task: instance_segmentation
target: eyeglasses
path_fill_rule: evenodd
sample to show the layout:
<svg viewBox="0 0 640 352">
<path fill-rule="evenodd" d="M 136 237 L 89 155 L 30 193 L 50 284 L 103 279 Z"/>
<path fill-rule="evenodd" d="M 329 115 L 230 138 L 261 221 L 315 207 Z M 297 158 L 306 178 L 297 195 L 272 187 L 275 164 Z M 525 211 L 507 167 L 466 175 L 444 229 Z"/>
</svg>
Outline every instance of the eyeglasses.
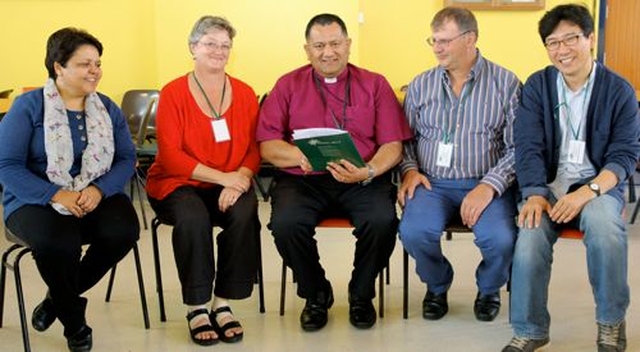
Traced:
<svg viewBox="0 0 640 352">
<path fill-rule="evenodd" d="M 442 46 L 447 46 L 453 41 L 465 35 L 466 34 L 472 32 L 469 30 L 467 30 L 456 36 L 452 38 L 448 39 L 436 39 L 432 36 L 426 39 L 427 44 L 433 47 L 437 45 Z"/>
<path fill-rule="evenodd" d="M 332 41 L 327 43 L 323 42 L 318 42 L 310 44 L 309 43 L 310 47 L 319 52 L 324 51 L 327 46 L 333 50 L 337 50 L 343 45 L 344 41 L 345 40 L 339 40 L 337 41 Z"/>
<path fill-rule="evenodd" d="M 216 51 L 220 50 L 224 52 L 227 52 L 231 50 L 232 46 L 231 44 L 219 44 L 215 42 L 197 42 L 202 45 L 208 50 L 212 51 Z"/>
<path fill-rule="evenodd" d="M 545 46 L 548 51 L 555 51 L 559 49 L 561 45 L 561 43 L 565 45 L 566 47 L 570 47 L 575 46 L 578 42 L 580 37 L 584 35 L 583 33 L 579 33 L 575 34 L 572 34 L 567 36 L 563 39 L 559 40 L 552 40 L 548 42 L 545 42 Z"/>
</svg>

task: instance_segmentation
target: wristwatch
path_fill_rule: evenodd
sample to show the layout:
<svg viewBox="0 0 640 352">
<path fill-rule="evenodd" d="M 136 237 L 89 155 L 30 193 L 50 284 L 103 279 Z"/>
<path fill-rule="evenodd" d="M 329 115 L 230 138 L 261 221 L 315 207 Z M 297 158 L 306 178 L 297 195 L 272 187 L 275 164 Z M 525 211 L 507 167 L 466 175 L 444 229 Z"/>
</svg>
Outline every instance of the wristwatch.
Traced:
<svg viewBox="0 0 640 352">
<path fill-rule="evenodd" d="M 368 174 L 366 179 L 362 181 L 361 180 L 361 185 L 364 186 L 368 185 L 373 179 L 375 174 L 375 170 L 374 169 L 371 165 L 367 163 L 366 165 L 368 170 Z"/>
<path fill-rule="evenodd" d="M 588 185 L 589 189 L 595 193 L 597 197 L 601 195 L 601 191 L 600 187 L 597 183 L 593 182 L 589 182 Z"/>
</svg>

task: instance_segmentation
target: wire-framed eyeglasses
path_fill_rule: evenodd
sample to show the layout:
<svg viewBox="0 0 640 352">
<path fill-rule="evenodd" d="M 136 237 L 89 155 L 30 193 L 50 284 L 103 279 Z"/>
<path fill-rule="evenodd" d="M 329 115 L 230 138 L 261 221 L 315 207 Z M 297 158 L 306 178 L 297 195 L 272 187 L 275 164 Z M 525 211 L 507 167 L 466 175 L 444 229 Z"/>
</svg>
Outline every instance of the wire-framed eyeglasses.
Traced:
<svg viewBox="0 0 640 352">
<path fill-rule="evenodd" d="M 453 41 L 471 32 L 470 30 L 467 30 L 450 39 L 436 39 L 432 36 L 431 36 L 426 39 L 426 43 L 430 46 L 447 46 Z"/>
<path fill-rule="evenodd" d="M 199 43 L 203 46 L 208 50 L 212 51 L 216 51 L 220 50 L 224 52 L 227 52 L 231 50 L 232 46 L 233 45 L 225 43 L 221 44 L 214 42 L 206 42 L 200 41 Z"/>
</svg>

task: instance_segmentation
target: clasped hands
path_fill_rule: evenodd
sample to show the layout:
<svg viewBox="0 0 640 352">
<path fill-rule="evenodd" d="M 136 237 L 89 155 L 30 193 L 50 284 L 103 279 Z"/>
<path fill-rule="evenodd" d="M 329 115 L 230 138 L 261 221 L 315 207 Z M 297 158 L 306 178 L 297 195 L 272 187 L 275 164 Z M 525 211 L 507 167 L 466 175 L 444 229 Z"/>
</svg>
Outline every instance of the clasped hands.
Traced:
<svg viewBox="0 0 640 352">
<path fill-rule="evenodd" d="M 52 202 L 60 204 L 70 212 L 74 216 L 80 218 L 93 211 L 98 205 L 102 199 L 103 195 L 101 190 L 97 187 L 93 185 L 89 185 L 89 186 L 80 191 L 75 191 L 60 189 L 52 198 Z"/>
<path fill-rule="evenodd" d="M 240 172 L 235 171 L 226 173 L 225 174 L 221 184 L 224 187 L 218 199 L 218 204 L 220 211 L 225 212 L 236 203 L 242 194 L 248 191 L 251 185 L 251 179 L 247 176 Z"/>
</svg>

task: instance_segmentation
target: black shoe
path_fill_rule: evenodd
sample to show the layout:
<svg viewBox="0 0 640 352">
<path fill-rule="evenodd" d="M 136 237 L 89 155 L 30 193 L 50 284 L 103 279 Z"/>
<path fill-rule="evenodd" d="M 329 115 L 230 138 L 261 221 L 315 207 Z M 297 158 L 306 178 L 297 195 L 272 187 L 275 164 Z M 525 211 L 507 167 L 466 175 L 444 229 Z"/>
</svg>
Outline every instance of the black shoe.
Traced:
<svg viewBox="0 0 640 352">
<path fill-rule="evenodd" d="M 441 318 L 448 313 L 448 309 L 447 296 L 447 292 L 437 295 L 428 290 L 423 300 L 423 318 L 430 320 L 437 320 Z"/>
<path fill-rule="evenodd" d="M 331 287 L 329 287 L 328 291 L 318 293 L 317 297 L 313 298 L 308 298 L 300 317 L 301 328 L 306 331 L 315 331 L 324 327 L 328 321 L 328 310 L 332 305 L 334 301 L 333 293 Z"/>
<path fill-rule="evenodd" d="M 50 296 L 47 294 L 46 298 L 33 310 L 31 322 L 34 329 L 38 331 L 42 332 L 48 329 L 53 323 L 57 319 L 54 310 L 53 303 Z"/>
<path fill-rule="evenodd" d="M 92 330 L 88 325 L 84 325 L 79 331 L 67 338 L 68 349 L 72 352 L 89 352 L 92 348 Z"/>
<path fill-rule="evenodd" d="M 484 295 L 478 292 L 474 305 L 474 313 L 477 319 L 481 321 L 493 321 L 499 313 L 501 304 L 500 293 L 498 292 L 491 294 Z"/>
<path fill-rule="evenodd" d="M 375 323 L 377 318 L 375 309 L 371 301 L 372 300 L 354 300 L 350 302 L 349 313 L 350 322 L 354 327 L 362 329 L 367 329 L 372 327 Z"/>
</svg>

